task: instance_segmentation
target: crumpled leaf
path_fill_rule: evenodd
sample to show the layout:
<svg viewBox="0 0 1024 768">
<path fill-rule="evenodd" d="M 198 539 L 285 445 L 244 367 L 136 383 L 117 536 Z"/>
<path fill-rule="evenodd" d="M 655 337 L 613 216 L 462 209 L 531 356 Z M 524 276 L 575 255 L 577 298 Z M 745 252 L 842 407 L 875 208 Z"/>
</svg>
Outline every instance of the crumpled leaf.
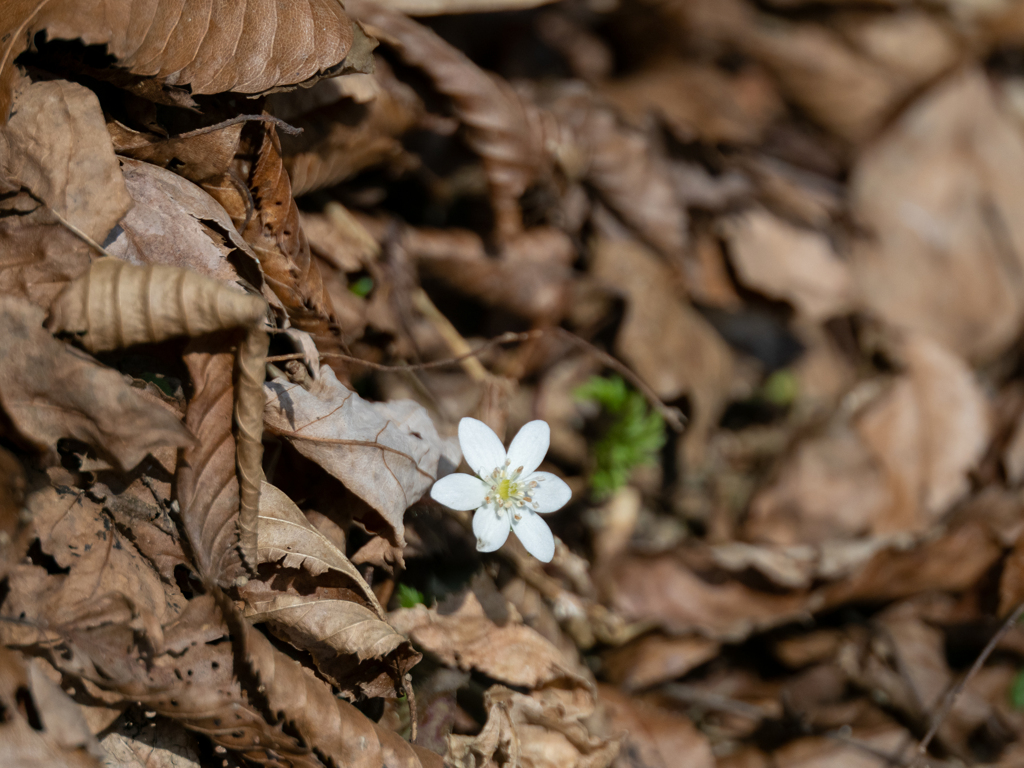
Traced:
<svg viewBox="0 0 1024 768">
<path fill-rule="evenodd" d="M 256 154 L 245 182 L 249 191 L 240 190 L 238 182 L 229 180 L 227 175 L 209 180 L 203 186 L 227 211 L 244 238 L 259 259 L 268 285 L 287 310 L 293 325 L 313 335 L 323 351 L 339 351 L 339 326 L 316 260 L 312 256 L 302 226 L 288 173 L 284 166 L 279 139 L 274 124 L 256 126 L 256 135 L 243 134 L 243 150 Z"/>
<path fill-rule="evenodd" d="M 100 768 L 104 754 L 89 729 L 77 704 L 32 664 L 13 651 L 0 646 L 0 700 L 5 716 L 0 728 L 0 762 L 5 765 L 29 768 Z"/>
<path fill-rule="evenodd" d="M 598 688 L 604 714 L 613 732 L 626 732 L 623 742 L 623 753 L 631 756 L 635 764 L 660 768 L 681 765 L 691 768 L 714 768 L 717 764 L 707 737 L 697 729 L 689 718 L 639 699 L 626 696 L 611 686 L 601 684 Z"/>
<path fill-rule="evenodd" d="M 264 384 L 267 398 L 265 420 L 266 428 L 284 437 L 304 456 L 320 465 L 381 515 L 389 539 L 397 545 L 404 541 L 403 513 L 423 495 L 436 478 L 441 442 L 436 430 L 423 407 L 411 401 L 393 401 L 386 403 L 369 403 L 340 383 L 331 369 L 323 367 L 319 378 L 307 388 L 278 379 Z"/>
<path fill-rule="evenodd" d="M 94 446 L 123 469 L 134 467 L 152 450 L 162 445 L 187 446 L 195 442 L 172 411 L 154 405 L 137 390 L 128 385 L 122 375 L 56 340 L 42 328 L 43 314 L 36 306 L 20 299 L 9 297 L 0 299 L 0 353 L 6 362 L 0 377 L 0 403 L 18 434 L 52 460 L 57 459 L 57 441 L 63 438 L 74 438 Z"/>
<path fill-rule="evenodd" d="M 0 132 L 0 185 L 6 193 L 27 190 L 0 201 L 0 286 L 6 294 L 23 295 L 46 308 L 67 282 L 77 277 L 90 266 L 91 249 L 57 220 L 55 213 L 98 243 L 103 241 L 132 205 L 102 121 L 103 117 L 97 97 L 84 86 L 60 80 L 33 83 L 23 82 L 17 94 L 16 112 Z"/>
<path fill-rule="evenodd" d="M 394 611 L 389 616 L 391 623 L 418 646 L 450 666 L 465 670 L 474 669 L 506 684 L 533 688 L 563 680 L 571 685 L 583 685 L 584 681 L 573 669 L 573 664 L 557 648 L 528 626 L 512 623 L 499 626 L 487 616 L 474 592 L 466 592 L 457 610 L 444 614 L 422 605 Z"/>
<path fill-rule="evenodd" d="M 627 310 L 616 340 L 616 349 L 638 374 L 663 400 L 671 401 L 687 393 L 693 400 L 693 418 L 687 428 L 688 459 L 694 459 L 699 456 L 710 429 L 717 421 L 725 405 L 726 387 L 732 375 L 733 362 L 731 351 L 710 325 L 673 288 L 673 272 L 647 248 L 633 240 L 602 237 L 594 243 L 592 273 L 609 287 L 624 292 L 627 302 Z"/>
<path fill-rule="evenodd" d="M 484 702 L 488 718 L 481 732 L 474 736 L 450 735 L 447 761 L 457 768 L 475 768 L 492 765 L 504 768 L 527 765 L 543 768 L 560 768 L 565 765 L 580 768 L 607 768 L 619 753 L 620 745 L 618 738 L 605 739 L 593 734 L 582 721 L 594 713 L 593 698 L 569 699 L 556 686 L 544 687 L 527 696 L 500 685 L 494 685 L 485 693 Z"/>
<path fill-rule="evenodd" d="M 0 72 L 0 123 L 6 122 L 11 107 L 11 92 L 16 72 L 14 61 L 41 31 L 48 40 L 80 40 L 86 45 L 104 45 L 116 68 L 141 77 L 156 78 L 158 83 L 196 95 L 234 91 L 251 95 L 281 86 L 296 85 L 333 73 L 345 59 L 353 43 L 353 25 L 336 0 L 311 0 L 279 4 L 252 0 L 207 4 L 197 0 L 185 0 L 181 3 L 148 5 L 140 0 L 105 0 L 100 4 L 70 0 L 40 4 L 29 0 L 8 8 L 0 32 L 0 38 L 8 40 Z M 190 97 L 182 101 L 191 106 Z"/>
</svg>

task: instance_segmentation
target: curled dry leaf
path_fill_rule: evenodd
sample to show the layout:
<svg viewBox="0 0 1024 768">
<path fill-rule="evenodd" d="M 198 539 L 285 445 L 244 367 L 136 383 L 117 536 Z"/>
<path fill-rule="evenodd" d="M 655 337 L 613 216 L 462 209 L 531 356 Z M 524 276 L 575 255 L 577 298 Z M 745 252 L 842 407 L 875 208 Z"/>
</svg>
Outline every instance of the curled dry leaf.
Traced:
<svg viewBox="0 0 1024 768">
<path fill-rule="evenodd" d="M 52 306 L 46 326 L 52 331 L 72 334 L 91 352 L 112 350 L 136 344 L 157 342 L 177 336 L 194 336 L 237 327 L 252 327 L 265 315 L 267 305 L 261 298 L 244 294 L 188 270 L 159 264 L 137 267 L 115 258 L 101 258 L 93 263 L 88 272 L 68 286 Z"/>
<path fill-rule="evenodd" d="M 17 96 L 16 113 L 0 131 L 0 187 L 13 194 L 0 203 L 0 286 L 5 294 L 26 296 L 46 308 L 67 282 L 79 276 L 90 264 L 90 248 L 57 220 L 56 214 L 97 242 L 102 242 L 132 205 L 105 130 L 101 130 L 103 118 L 99 103 L 93 92 L 77 84 L 56 80 L 34 83 L 23 82 Z"/>
<path fill-rule="evenodd" d="M 68 768 L 100 768 L 104 754 L 89 729 L 78 705 L 30 661 L 11 650 L 0 647 L 0 705 L 6 715 L 0 729 L 0 760 L 4 765 L 43 768 L 61 766 Z"/>
<path fill-rule="evenodd" d="M 301 224 L 288 173 L 283 163 L 280 144 L 274 124 L 260 125 L 243 135 L 243 147 L 250 148 L 256 157 L 246 180 L 249 190 L 247 194 L 225 176 L 210 180 L 203 186 L 228 212 L 245 239 L 258 257 L 268 285 L 284 305 L 293 324 L 313 336 L 323 351 L 339 351 L 339 327 L 317 263 L 313 258 Z"/>
<path fill-rule="evenodd" d="M 186 424 L 198 439 L 198 445 L 185 452 L 178 470 L 178 496 L 183 524 L 191 545 L 198 570 L 203 577 L 218 583 L 231 584 L 245 575 L 240 558 L 239 479 L 236 473 L 236 445 L 232 430 L 232 419 L 234 354 L 223 351 L 209 339 L 190 343 L 184 358 L 192 379 L 194 393 L 187 411 Z"/>
<path fill-rule="evenodd" d="M 692 571 L 679 559 L 669 554 L 651 558 L 624 556 L 617 559 L 602 576 L 611 606 L 629 621 L 651 621 L 673 634 L 698 634 L 713 640 L 738 641 L 757 631 L 781 624 L 808 614 L 808 601 L 803 594 L 773 594 L 754 590 L 736 581 L 716 584 L 705 581 Z"/>
<path fill-rule="evenodd" d="M 430 77 L 438 91 L 450 98 L 456 115 L 466 128 L 466 141 L 481 158 L 488 179 L 498 235 L 503 239 L 521 232 L 523 224 L 518 200 L 531 184 L 550 171 L 551 162 L 545 150 L 546 139 L 558 131 L 552 120 L 531 102 L 519 96 L 506 81 L 481 69 L 464 54 L 431 30 L 387 6 L 368 0 L 353 0 L 346 6 L 361 21 L 380 31 L 383 37 L 407 63 L 420 68 Z"/>
<path fill-rule="evenodd" d="M 295 85 L 334 73 L 346 59 L 354 39 L 353 25 L 336 0 L 312 0 L 274 4 L 253 0 L 207 4 L 199 0 L 185 0 L 179 5 L 148 6 L 139 0 L 105 0 L 100 4 L 72 0 L 54 3 L 20 2 L 9 9 L 0 28 L 0 39 L 8 40 L 0 66 L 0 123 L 5 122 L 10 111 L 12 90 L 17 71 L 14 61 L 41 32 L 47 40 L 81 40 L 83 44 L 105 46 L 116 68 L 143 78 L 156 78 L 158 86 L 150 92 L 160 93 L 159 84 L 195 95 L 233 91 L 252 95 L 282 86 Z M 187 96 L 183 103 L 194 105 Z"/>
<path fill-rule="evenodd" d="M 57 459 L 57 442 L 62 438 L 75 438 L 93 446 L 123 469 L 134 467 L 152 450 L 163 445 L 186 446 L 195 442 L 171 410 L 157 407 L 126 383 L 122 375 L 56 340 L 42 328 L 43 311 L 23 300 L 10 297 L 0 300 L 0 354 L 6 362 L 0 376 L 0 403 L 18 434 L 35 448 L 46 453 L 51 460 Z"/>
<path fill-rule="evenodd" d="M 599 690 L 603 716 L 612 732 L 625 732 L 622 750 L 632 758 L 630 765 L 641 765 L 653 768 L 667 768 L 678 765 L 690 768 L 714 768 L 717 764 L 707 737 L 699 731 L 689 718 L 677 713 L 625 695 L 612 686 L 600 685 Z"/>
<path fill-rule="evenodd" d="M 339 382 L 331 369 L 323 367 L 319 378 L 307 389 L 280 379 L 265 383 L 266 397 L 265 424 L 268 429 L 282 436 L 304 456 L 320 465 L 381 515 L 387 537 L 394 543 L 404 542 L 403 512 L 424 494 L 436 477 L 442 442 L 423 407 L 409 400 L 371 404 Z"/>
</svg>

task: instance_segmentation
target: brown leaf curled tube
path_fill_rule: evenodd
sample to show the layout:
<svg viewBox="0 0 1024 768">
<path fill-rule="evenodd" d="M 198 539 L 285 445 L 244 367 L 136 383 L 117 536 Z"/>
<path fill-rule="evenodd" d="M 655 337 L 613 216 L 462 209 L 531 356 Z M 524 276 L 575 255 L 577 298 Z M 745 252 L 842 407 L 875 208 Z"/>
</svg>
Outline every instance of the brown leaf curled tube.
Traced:
<svg viewBox="0 0 1024 768">
<path fill-rule="evenodd" d="M 52 305 L 46 326 L 52 333 L 64 332 L 78 335 L 81 345 L 93 353 L 144 343 L 154 343 L 178 336 L 196 336 L 224 329 L 253 326 L 266 311 L 266 302 L 261 298 L 239 293 L 218 282 L 179 268 L 164 265 L 134 266 L 118 259 L 102 258 L 93 263 L 88 272 L 71 283 Z"/>
</svg>

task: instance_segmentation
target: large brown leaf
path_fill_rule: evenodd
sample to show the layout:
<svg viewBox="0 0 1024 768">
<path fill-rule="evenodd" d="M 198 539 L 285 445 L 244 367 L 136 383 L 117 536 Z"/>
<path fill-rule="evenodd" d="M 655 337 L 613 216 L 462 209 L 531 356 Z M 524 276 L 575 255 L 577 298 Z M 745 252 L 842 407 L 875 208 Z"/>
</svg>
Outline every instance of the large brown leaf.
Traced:
<svg viewBox="0 0 1024 768">
<path fill-rule="evenodd" d="M 153 449 L 162 445 L 185 446 L 195 442 L 170 409 L 156 407 L 139 392 L 128 385 L 122 375 L 56 340 L 42 328 L 43 311 L 23 300 L 9 297 L 0 300 L 0 353 L 6 363 L 0 373 L 0 402 L 18 434 L 30 444 L 53 459 L 57 457 L 57 441 L 62 438 L 74 438 L 94 446 L 124 470 L 135 466 Z"/>
<path fill-rule="evenodd" d="M 423 495 L 436 477 L 441 441 L 425 409 L 409 400 L 371 404 L 339 382 L 330 368 L 322 367 L 318 378 L 307 388 L 277 378 L 265 384 L 267 398 L 265 421 L 267 429 L 284 437 L 304 456 L 320 465 L 379 513 L 385 524 L 387 536 L 395 543 L 404 542 L 403 512 Z"/>
<path fill-rule="evenodd" d="M 86 45 L 104 45 L 116 67 L 137 76 L 154 78 L 169 87 L 187 88 L 191 94 L 210 94 L 231 91 L 251 94 L 305 82 L 335 71 L 349 53 L 354 37 L 353 27 L 338 0 L 296 0 L 290 3 L 273 0 L 215 1 L 191 0 L 169 3 L 141 0 L 104 0 L 100 3 L 62 0 L 40 3 L 35 0 L 17 0 L 6 7 L 0 31 L 0 121 L 5 123 L 11 107 L 11 93 L 16 72 L 14 62 L 41 31 L 50 40 L 80 40 Z"/>
<path fill-rule="evenodd" d="M 21 192 L 0 201 L 0 288 L 5 293 L 26 296 L 45 308 L 67 283 L 89 267 L 91 249 L 58 220 L 57 215 L 92 239 L 101 243 L 132 205 L 103 123 L 103 116 L 96 95 L 78 84 L 57 80 L 34 83 L 23 82 L 16 99 L 16 111 L 7 125 L 0 130 L 0 187 L 6 192 Z"/>
<path fill-rule="evenodd" d="M 226 211 L 202 189 L 179 175 L 145 162 L 124 158 L 121 162 L 125 183 L 135 205 L 119 223 L 120 231 L 106 246 L 108 253 L 134 265 L 161 264 L 181 267 L 225 283 L 237 282 L 240 277 L 259 290 L 263 281 L 257 258 L 236 230 Z"/>
</svg>

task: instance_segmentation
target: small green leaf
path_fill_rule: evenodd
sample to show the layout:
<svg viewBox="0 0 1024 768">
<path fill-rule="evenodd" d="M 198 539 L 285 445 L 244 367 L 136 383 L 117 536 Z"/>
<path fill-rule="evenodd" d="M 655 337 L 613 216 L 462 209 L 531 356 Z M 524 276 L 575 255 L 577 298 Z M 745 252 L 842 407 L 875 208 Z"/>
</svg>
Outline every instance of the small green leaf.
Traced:
<svg viewBox="0 0 1024 768">
<path fill-rule="evenodd" d="M 1020 670 L 1015 676 L 1011 684 L 1009 691 L 1009 697 L 1012 708 L 1016 710 L 1024 710 L 1024 670 Z"/>
<path fill-rule="evenodd" d="M 658 413 L 650 411 L 642 395 L 630 389 L 619 376 L 606 377 L 593 377 L 573 392 L 576 401 L 596 401 L 605 413 L 614 418 L 599 441 L 593 446 L 594 468 L 590 480 L 595 499 L 605 498 L 627 483 L 633 467 L 654 462 L 666 439 L 664 419 Z"/>
<path fill-rule="evenodd" d="M 799 393 L 799 385 L 793 372 L 787 369 L 781 369 L 772 373 L 763 384 L 761 388 L 761 396 L 768 402 L 776 406 L 785 407 L 790 405 L 796 400 Z"/>
<path fill-rule="evenodd" d="M 365 298 L 372 290 L 374 286 L 374 281 L 370 276 L 364 275 L 349 285 L 349 291 L 357 296 Z"/>
<path fill-rule="evenodd" d="M 400 607 L 405 608 L 411 608 L 417 605 L 424 603 L 424 595 L 418 590 L 406 584 L 399 584 L 397 590 L 397 595 Z"/>
</svg>

